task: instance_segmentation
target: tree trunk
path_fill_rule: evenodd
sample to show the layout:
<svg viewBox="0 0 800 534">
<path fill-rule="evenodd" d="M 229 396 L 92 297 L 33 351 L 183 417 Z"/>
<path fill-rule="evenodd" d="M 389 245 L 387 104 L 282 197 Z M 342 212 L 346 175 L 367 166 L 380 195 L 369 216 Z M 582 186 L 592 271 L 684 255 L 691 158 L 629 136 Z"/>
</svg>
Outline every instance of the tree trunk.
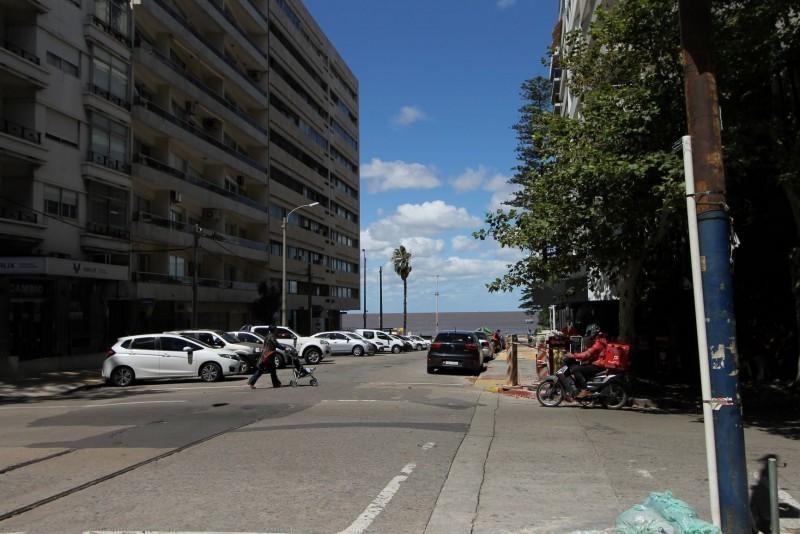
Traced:
<svg viewBox="0 0 800 534">
<path fill-rule="evenodd" d="M 632 344 L 636 338 L 636 328 L 635 319 L 637 304 L 636 288 L 642 263 L 642 258 L 632 258 L 628 263 L 626 269 L 625 274 L 618 283 L 619 297 L 619 310 L 618 314 L 619 324 L 619 339 L 628 344 Z"/>
<path fill-rule="evenodd" d="M 407 280 L 403 278 L 403 335 L 407 335 Z"/>
</svg>

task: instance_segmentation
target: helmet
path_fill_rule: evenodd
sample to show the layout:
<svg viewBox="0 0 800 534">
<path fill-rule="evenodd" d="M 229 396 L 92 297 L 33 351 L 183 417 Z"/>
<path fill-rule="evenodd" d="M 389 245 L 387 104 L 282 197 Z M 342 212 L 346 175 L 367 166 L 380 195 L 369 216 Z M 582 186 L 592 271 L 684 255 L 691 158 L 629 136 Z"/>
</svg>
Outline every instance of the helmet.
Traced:
<svg viewBox="0 0 800 534">
<path fill-rule="evenodd" d="M 585 336 L 590 338 L 593 339 L 599 334 L 601 333 L 601 329 L 599 325 L 594 323 L 592 323 L 587 327 L 586 331 Z"/>
</svg>

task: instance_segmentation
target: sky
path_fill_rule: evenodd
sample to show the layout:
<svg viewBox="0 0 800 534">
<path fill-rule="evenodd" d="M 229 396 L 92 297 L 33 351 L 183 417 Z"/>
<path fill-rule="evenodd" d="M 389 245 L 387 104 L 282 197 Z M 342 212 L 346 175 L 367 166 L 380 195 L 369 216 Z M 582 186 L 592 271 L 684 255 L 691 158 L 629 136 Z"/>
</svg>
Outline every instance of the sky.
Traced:
<svg viewBox="0 0 800 534">
<path fill-rule="evenodd" d="M 516 164 L 517 133 L 512 128 L 519 118 L 521 85 L 525 80 L 550 74 L 544 64 L 558 12 L 558 0 L 302 0 L 305 6 L 359 81 L 361 244 L 366 256 L 366 305 L 368 313 L 378 313 L 382 301 L 383 313 L 403 312 L 403 287 L 391 261 L 392 251 L 402 244 L 411 254 L 412 270 L 408 279 L 408 312 L 489 311 L 513 311 L 519 308 L 521 292 L 489 293 L 485 286 L 505 273 L 521 252 L 500 247 L 493 240 L 477 241 L 471 234 L 484 227 L 486 214 L 500 207 L 513 191 L 508 181 Z"/>
</svg>

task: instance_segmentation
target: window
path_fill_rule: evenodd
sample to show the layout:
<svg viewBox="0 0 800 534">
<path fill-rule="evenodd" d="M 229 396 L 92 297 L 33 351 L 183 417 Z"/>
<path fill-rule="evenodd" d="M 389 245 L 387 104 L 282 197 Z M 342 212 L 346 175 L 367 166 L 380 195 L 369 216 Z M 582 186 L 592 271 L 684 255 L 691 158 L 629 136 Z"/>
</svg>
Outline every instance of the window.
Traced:
<svg viewBox="0 0 800 534">
<path fill-rule="evenodd" d="M 93 51 L 94 55 L 93 62 L 92 83 L 98 88 L 123 102 L 127 102 L 128 98 L 128 73 L 129 65 L 122 60 L 112 55 L 107 51 L 101 48 L 96 47 Z"/>
<path fill-rule="evenodd" d="M 149 337 L 145 337 L 137 338 L 133 339 L 130 345 L 131 350 L 137 349 L 142 350 L 156 350 L 156 343 L 155 345 L 156 338 L 148 336 Z"/>
<path fill-rule="evenodd" d="M 44 212 L 49 215 L 77 219 L 78 201 L 77 192 L 65 190 L 61 188 L 52 186 L 45 186 L 44 191 Z"/>
<path fill-rule="evenodd" d="M 184 258 L 178 256 L 170 255 L 169 258 L 169 275 L 177 278 L 181 278 L 185 277 L 186 273 L 186 263 Z"/>
<path fill-rule="evenodd" d="M 127 231 L 129 222 L 129 191 L 94 181 L 87 181 L 89 211 L 88 216 L 90 223 L 106 228 Z"/>
<path fill-rule="evenodd" d="M 102 115 L 93 114 L 91 118 L 92 139 L 91 140 L 93 157 L 94 161 L 108 167 L 127 172 L 128 168 L 128 144 L 129 130 L 126 125 L 116 122 Z"/>
<path fill-rule="evenodd" d="M 47 54 L 47 63 L 72 76 L 79 77 L 79 68 L 76 64 L 72 63 L 61 57 L 53 53 L 48 51 Z"/>
<path fill-rule="evenodd" d="M 159 339 L 161 347 L 161 350 L 168 351 L 183 351 L 183 347 L 189 346 L 196 349 L 196 345 L 186 340 L 180 338 L 174 337 L 161 336 Z"/>
<path fill-rule="evenodd" d="M 108 28 L 114 34 L 126 39 L 130 37 L 130 11 L 127 3 L 119 0 L 95 0 L 94 16 Z"/>
</svg>

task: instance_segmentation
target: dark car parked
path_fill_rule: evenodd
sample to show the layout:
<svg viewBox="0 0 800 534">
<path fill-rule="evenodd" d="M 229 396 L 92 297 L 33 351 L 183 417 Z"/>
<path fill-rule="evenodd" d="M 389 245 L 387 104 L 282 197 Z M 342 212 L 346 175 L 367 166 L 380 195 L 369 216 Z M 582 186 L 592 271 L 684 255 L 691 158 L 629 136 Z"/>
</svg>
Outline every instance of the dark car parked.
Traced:
<svg viewBox="0 0 800 534">
<path fill-rule="evenodd" d="M 467 370 L 477 373 L 483 370 L 484 359 L 479 340 L 474 332 L 468 331 L 446 331 L 437 333 L 431 345 L 427 357 L 427 373 L 433 373 L 438 370 L 451 369 Z"/>
</svg>

